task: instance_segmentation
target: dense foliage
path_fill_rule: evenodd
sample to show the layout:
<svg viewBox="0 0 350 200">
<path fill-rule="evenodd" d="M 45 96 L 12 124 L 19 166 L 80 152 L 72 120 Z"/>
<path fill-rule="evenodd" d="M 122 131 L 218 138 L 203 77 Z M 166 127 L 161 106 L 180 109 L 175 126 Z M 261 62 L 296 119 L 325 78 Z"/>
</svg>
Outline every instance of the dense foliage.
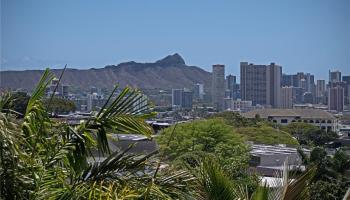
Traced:
<svg viewBox="0 0 350 200">
<path fill-rule="evenodd" d="M 3 109 L 10 109 L 19 113 L 18 117 L 20 117 L 25 113 L 30 96 L 26 95 L 28 94 L 24 92 L 15 92 L 8 98 L 10 98 L 9 101 L 7 101 L 6 105 L 3 105 Z"/>
<path fill-rule="evenodd" d="M 231 126 L 226 125 L 222 119 L 209 119 L 207 120 L 198 120 L 187 123 L 177 124 L 176 126 L 165 129 L 163 133 L 157 139 L 161 150 L 168 160 L 174 160 L 177 158 L 186 156 L 188 154 L 199 153 L 210 155 L 219 159 L 223 165 L 247 165 L 249 157 L 248 148 L 243 139 L 237 134 L 235 134 Z"/>
<path fill-rule="evenodd" d="M 261 121 L 259 118 L 252 120 L 246 118 L 240 115 L 239 113 L 235 112 L 226 111 L 224 112 L 216 113 L 209 116 L 209 118 L 220 118 L 224 120 L 227 124 L 233 127 L 246 127 L 257 126 L 257 123 Z"/>
<path fill-rule="evenodd" d="M 342 199 L 350 185 L 350 179 L 344 175 L 345 170 L 350 168 L 350 157 L 341 149 L 336 151 L 333 157 L 327 155 L 327 153 L 325 149 L 321 147 L 315 147 L 311 152 L 309 157 L 307 161 L 308 166 L 312 166 L 317 165 L 317 169 L 313 180 L 310 187 L 310 196 L 312 200 L 324 199 L 325 200 Z"/>
<path fill-rule="evenodd" d="M 75 103 L 71 100 L 55 97 L 54 97 L 50 99 L 46 99 L 44 102 L 44 104 L 48 112 L 56 114 L 67 114 L 67 113 L 75 111 Z"/>
<path fill-rule="evenodd" d="M 310 124 L 305 123 L 301 122 L 294 122 L 285 126 L 281 129 L 291 134 L 298 139 L 299 143 L 303 145 L 307 145 L 314 146 L 314 145 L 318 146 L 322 146 L 329 142 L 333 141 L 338 137 L 336 133 L 331 131 L 328 131 L 328 132 Z"/>
<path fill-rule="evenodd" d="M 247 140 L 252 141 L 256 143 L 267 144 L 272 144 L 270 145 L 278 144 L 297 145 L 299 144 L 297 140 L 293 138 L 290 134 L 282 130 L 276 129 L 266 125 L 264 125 L 260 127 L 246 127 L 236 128 L 235 131 L 245 137 Z"/>
<path fill-rule="evenodd" d="M 226 112 L 217 113 L 210 116 L 209 118 L 212 119 L 218 118 L 223 119 L 225 123 L 233 128 L 235 133 L 241 135 L 245 139 L 257 143 L 276 145 L 276 144 L 299 145 L 298 141 L 293 138 L 292 135 L 285 131 L 281 130 L 281 126 L 263 120 L 258 116 L 253 119 L 248 119 L 240 115 L 239 113 L 226 111 Z"/>
</svg>

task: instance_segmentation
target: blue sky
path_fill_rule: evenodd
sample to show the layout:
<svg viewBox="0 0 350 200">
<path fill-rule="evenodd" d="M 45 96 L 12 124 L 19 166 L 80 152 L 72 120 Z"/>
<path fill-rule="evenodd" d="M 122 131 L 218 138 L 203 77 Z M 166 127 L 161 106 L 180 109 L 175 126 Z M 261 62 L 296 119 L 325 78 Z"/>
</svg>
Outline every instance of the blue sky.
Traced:
<svg viewBox="0 0 350 200">
<path fill-rule="evenodd" d="M 1 0 L 1 70 L 42 69 L 48 66 L 61 67 L 66 63 L 73 68 L 81 68 L 102 67 L 108 64 L 116 64 L 126 61 L 152 62 L 169 54 L 178 53 L 183 56 L 187 64 L 199 66 L 210 72 L 212 64 L 221 63 L 227 66 L 226 73 L 239 74 L 239 61 L 245 61 L 264 64 L 274 62 L 283 66 L 283 71 L 287 73 L 302 71 L 314 73 L 317 78 L 328 78 L 328 69 L 338 69 L 350 76 L 350 0 L 265 0 L 195 1 L 185 0 L 169 1 L 165 0 L 125 1 L 114 1 L 26 0 Z"/>
</svg>

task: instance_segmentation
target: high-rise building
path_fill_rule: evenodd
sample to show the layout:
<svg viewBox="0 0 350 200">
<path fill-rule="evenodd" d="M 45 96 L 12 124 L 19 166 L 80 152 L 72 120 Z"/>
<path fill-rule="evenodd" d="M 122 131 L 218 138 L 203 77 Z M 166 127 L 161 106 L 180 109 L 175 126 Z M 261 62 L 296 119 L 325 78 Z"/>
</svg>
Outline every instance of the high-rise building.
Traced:
<svg viewBox="0 0 350 200">
<path fill-rule="evenodd" d="M 49 95 L 49 96 L 53 94 L 54 92 L 55 94 L 53 95 L 62 95 L 62 88 L 63 90 L 61 83 L 59 83 L 59 79 L 55 78 L 54 77 L 51 81 L 50 85 L 49 83 L 47 90 L 46 88 L 47 95 Z"/>
<path fill-rule="evenodd" d="M 343 98 L 346 100 L 344 100 L 345 105 L 349 105 L 350 103 L 350 76 L 343 76 L 342 79 L 342 81 L 346 84 L 344 92 L 345 97 Z"/>
<path fill-rule="evenodd" d="M 181 108 L 186 109 L 192 109 L 193 101 L 193 92 L 189 90 L 184 89 L 182 95 L 182 97 Z"/>
<path fill-rule="evenodd" d="M 224 106 L 225 90 L 225 65 L 216 64 L 218 65 L 212 65 L 212 100 L 214 108 L 220 111 L 224 110 Z"/>
<path fill-rule="evenodd" d="M 302 99 L 303 95 L 302 89 L 303 88 L 290 86 L 291 87 L 282 87 L 281 90 L 281 100 L 280 107 L 283 108 L 293 108 L 293 105 L 296 104 L 302 103 L 303 97 Z"/>
<path fill-rule="evenodd" d="M 233 99 L 234 98 L 234 94 L 236 86 L 236 76 L 229 74 L 231 75 L 226 76 L 226 91 L 228 91 L 228 95 L 225 95 L 225 96 Z"/>
<path fill-rule="evenodd" d="M 328 90 L 328 109 L 331 110 L 341 112 L 344 110 L 344 88 L 340 86 L 336 86 L 334 87 L 330 87 Z"/>
<path fill-rule="evenodd" d="M 348 105 L 350 102 L 350 85 L 345 82 L 341 81 L 339 82 L 333 82 L 329 84 L 329 86 L 330 88 L 337 87 L 337 86 L 343 88 L 344 92 L 344 105 Z"/>
<path fill-rule="evenodd" d="M 241 99 L 240 90 L 240 84 L 236 83 L 235 86 L 233 94 L 233 99 L 236 100 Z"/>
<path fill-rule="evenodd" d="M 316 102 L 314 103 L 317 103 L 326 104 L 327 100 L 326 83 L 326 81 L 324 80 L 317 80 L 316 89 L 316 93 L 315 98 Z"/>
<path fill-rule="evenodd" d="M 282 74 L 282 81 L 281 85 L 282 87 L 286 87 L 293 86 L 293 76 L 295 75 L 292 75 Z"/>
<path fill-rule="evenodd" d="M 307 73 L 304 75 L 306 82 L 306 90 L 304 91 L 309 92 L 314 96 L 316 95 L 316 88 L 314 80 L 314 75 L 310 74 L 311 73 Z"/>
<path fill-rule="evenodd" d="M 341 72 L 337 70 L 335 71 L 333 71 L 329 70 L 329 83 L 336 82 L 340 82 L 341 80 Z"/>
<path fill-rule="evenodd" d="M 281 90 L 281 102 L 280 107 L 283 108 L 287 109 L 288 108 L 293 108 L 293 87 L 282 87 Z"/>
<path fill-rule="evenodd" d="M 308 104 L 313 104 L 314 102 L 314 97 L 312 93 L 310 92 L 304 92 L 303 95 L 303 103 Z"/>
<path fill-rule="evenodd" d="M 248 101 L 252 101 L 254 106 L 258 104 L 261 105 L 276 107 L 280 107 L 279 106 L 281 94 L 281 86 L 280 88 L 281 83 L 282 67 L 273 63 L 269 65 L 256 65 L 246 62 L 241 62 L 240 65 L 241 80 L 240 82 L 241 90 L 241 94 L 242 100 Z"/>
<path fill-rule="evenodd" d="M 326 88 L 326 84 L 325 80 L 317 80 L 316 91 L 316 97 L 323 97 L 325 94 Z"/>
<path fill-rule="evenodd" d="M 226 76 L 226 89 L 233 90 L 234 87 L 236 83 L 236 76 L 229 74 L 231 75 Z"/>
<path fill-rule="evenodd" d="M 349 85 L 350 85 L 350 76 L 343 76 L 342 79 L 342 81 Z"/>
<path fill-rule="evenodd" d="M 172 107 L 175 108 L 180 108 L 182 103 L 182 99 L 183 89 L 172 89 Z"/>
<path fill-rule="evenodd" d="M 172 89 L 172 105 L 173 109 L 192 109 L 193 99 L 193 92 L 187 89 Z"/>
<path fill-rule="evenodd" d="M 299 82 L 299 80 L 303 77 L 300 77 L 299 73 L 297 74 L 292 75 L 292 86 L 295 87 L 300 87 Z"/>
<path fill-rule="evenodd" d="M 88 94 L 87 97 L 87 111 L 99 110 L 105 103 L 106 101 L 107 100 L 103 98 L 103 96 L 96 93 L 92 93 L 94 94 Z"/>
<path fill-rule="evenodd" d="M 69 97 L 68 96 L 69 90 L 69 86 L 67 85 L 62 85 L 62 96 L 65 98 Z"/>
<path fill-rule="evenodd" d="M 304 89 L 304 92 L 310 92 L 314 94 L 312 95 L 316 95 L 316 87 L 314 79 L 314 75 L 309 73 L 299 72 L 296 74 L 291 75 L 283 74 L 282 77 L 282 81 L 281 85 L 283 86 L 287 86 L 300 87 Z"/>
<path fill-rule="evenodd" d="M 307 83 L 306 79 L 303 78 L 299 80 L 299 87 L 301 87 L 305 93 L 306 91 L 307 93 Z"/>
<path fill-rule="evenodd" d="M 198 83 L 194 84 L 194 98 L 199 99 L 201 99 L 202 100 L 204 96 L 204 84 L 203 84 Z"/>
</svg>

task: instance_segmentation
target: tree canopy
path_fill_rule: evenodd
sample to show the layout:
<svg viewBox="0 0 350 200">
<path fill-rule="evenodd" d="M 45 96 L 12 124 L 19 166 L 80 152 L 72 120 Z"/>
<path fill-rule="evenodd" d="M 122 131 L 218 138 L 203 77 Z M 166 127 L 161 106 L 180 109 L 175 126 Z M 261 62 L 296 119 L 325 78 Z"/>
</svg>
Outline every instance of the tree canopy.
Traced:
<svg viewBox="0 0 350 200">
<path fill-rule="evenodd" d="M 208 118 L 220 118 L 224 120 L 228 125 L 235 127 L 243 127 L 252 126 L 256 126 L 257 122 L 258 122 L 261 120 L 258 118 L 254 120 L 248 119 L 242 116 L 238 113 L 236 112 L 226 111 L 224 112 L 216 113 L 209 116 Z"/>
<path fill-rule="evenodd" d="M 286 126 L 282 127 L 282 130 L 289 133 L 295 137 L 296 137 L 300 144 L 314 146 L 314 145 L 318 146 L 322 146 L 329 142 L 334 141 L 338 136 L 335 132 L 331 131 L 327 131 L 323 130 L 318 127 L 314 126 L 313 125 L 301 122 L 295 122 L 291 123 Z"/>
<path fill-rule="evenodd" d="M 243 170 L 248 166 L 249 156 L 249 151 L 248 147 L 245 143 L 245 140 L 239 135 L 234 132 L 233 128 L 225 123 L 223 119 L 209 119 L 205 120 L 197 120 L 187 123 L 182 123 L 164 130 L 164 131 L 157 139 L 161 151 L 166 155 L 167 159 L 171 161 L 181 157 L 186 157 L 186 155 L 192 155 L 196 154 L 201 156 L 206 155 L 216 158 L 223 167 L 235 174 L 236 174 Z"/>
<path fill-rule="evenodd" d="M 273 145 L 276 144 L 298 145 L 299 145 L 298 141 L 294 138 L 288 133 L 282 130 L 276 129 L 266 125 L 264 125 L 260 127 L 244 127 L 236 128 L 235 131 L 239 134 L 246 138 L 246 140 L 252 141 L 256 143 L 267 144 Z"/>
<path fill-rule="evenodd" d="M 317 166 L 317 169 L 315 173 L 314 177 L 311 182 L 310 189 L 310 199 L 313 200 L 323 199 L 325 200 L 342 199 L 347 190 L 350 186 L 350 179 L 344 175 L 345 170 L 350 168 L 350 156 L 340 149 L 336 151 L 333 157 L 328 155 L 324 147 L 316 147 L 312 149 L 309 159 L 306 157 L 308 165 L 307 166 L 308 168 L 312 166 Z"/>
<path fill-rule="evenodd" d="M 75 104 L 73 101 L 66 99 L 55 97 L 51 98 L 53 99 L 46 99 L 44 102 L 44 104 L 48 111 L 52 113 L 59 114 L 67 114 L 67 113 L 75 111 Z"/>
<path fill-rule="evenodd" d="M 281 126 L 271 123 L 262 119 L 258 116 L 253 119 L 248 119 L 235 112 L 226 111 L 224 112 L 214 114 L 209 117 L 211 119 L 219 118 L 223 120 L 228 125 L 234 128 L 234 132 L 240 135 L 245 139 L 257 143 L 268 144 L 273 145 L 277 144 L 298 145 L 298 141 L 292 137 L 292 135 L 285 131 L 281 130 Z"/>
<path fill-rule="evenodd" d="M 167 157 L 168 159 L 172 160 L 189 152 L 195 152 L 200 151 L 222 156 L 224 158 L 232 157 L 232 154 L 239 155 L 247 155 L 248 149 L 244 142 L 243 138 L 234 132 L 231 126 L 227 125 L 222 119 L 209 119 L 207 120 L 197 120 L 187 123 L 181 123 L 166 129 L 164 131 L 157 139 L 161 149 Z"/>
<path fill-rule="evenodd" d="M 4 104 L 4 109 L 10 109 L 15 111 L 23 115 L 24 115 L 25 112 L 27 107 L 28 102 L 30 98 L 30 97 L 27 93 L 23 92 L 15 92 L 13 93 L 12 93 L 9 100 L 5 106 Z M 20 117 L 22 116 L 17 116 Z"/>
</svg>

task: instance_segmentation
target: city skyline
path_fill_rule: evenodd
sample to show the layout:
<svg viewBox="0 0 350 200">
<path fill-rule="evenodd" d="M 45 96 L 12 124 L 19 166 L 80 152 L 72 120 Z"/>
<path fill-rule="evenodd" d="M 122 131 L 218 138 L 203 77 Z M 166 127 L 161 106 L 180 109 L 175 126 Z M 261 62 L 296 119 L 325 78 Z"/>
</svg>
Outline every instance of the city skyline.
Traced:
<svg viewBox="0 0 350 200">
<path fill-rule="evenodd" d="M 153 62 L 163 56 L 176 53 L 183 55 L 187 64 L 198 66 L 210 72 L 213 64 L 226 64 L 226 74 L 239 75 L 239 62 L 266 63 L 274 62 L 283 66 L 283 72 L 289 74 L 304 71 L 315 74 L 316 79 L 328 79 L 328 70 L 340 70 L 345 75 L 350 73 L 350 37 L 350 23 L 350 1 L 291 1 L 287 2 L 267 1 L 263 3 L 258 1 L 246 2 L 241 1 L 212 3 L 206 2 L 197 3 L 184 1 L 168 3 L 153 1 L 149 4 L 143 3 L 134 4 L 110 2 L 106 4 L 89 2 L 84 4 L 78 1 L 73 3 L 68 1 L 59 2 L 29 1 L 23 2 L 1 0 L 1 7 L 1 70 L 42 69 L 48 66 L 55 68 L 67 64 L 72 68 L 100 68 L 110 64 L 116 64 L 132 60 L 138 62 Z"/>
</svg>

